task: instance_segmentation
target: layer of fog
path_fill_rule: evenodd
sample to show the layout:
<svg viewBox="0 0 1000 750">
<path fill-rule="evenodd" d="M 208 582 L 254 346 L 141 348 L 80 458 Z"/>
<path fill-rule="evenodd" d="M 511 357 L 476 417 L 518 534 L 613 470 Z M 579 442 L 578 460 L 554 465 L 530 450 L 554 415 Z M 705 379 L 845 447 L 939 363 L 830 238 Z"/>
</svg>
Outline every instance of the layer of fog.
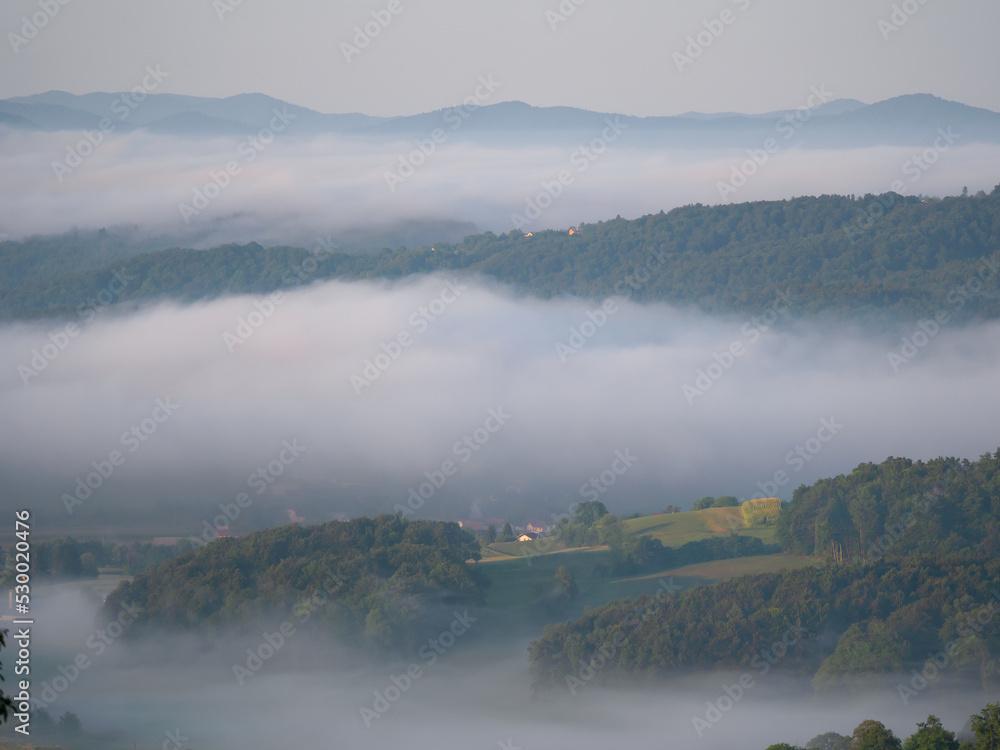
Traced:
<svg viewBox="0 0 1000 750">
<path fill-rule="evenodd" d="M 417 652 L 392 664 L 347 670 L 317 670 L 295 665 L 294 653 L 309 636 L 295 632 L 240 685 L 233 666 L 246 664 L 246 649 L 257 650 L 280 623 L 261 622 L 258 636 L 239 637 L 224 647 L 193 653 L 190 642 L 177 638 L 159 640 L 154 649 L 107 637 L 92 621 L 95 604 L 65 589 L 58 597 L 41 588 L 36 596 L 34 639 L 34 694 L 54 717 L 71 710 L 80 717 L 85 731 L 142 747 L 247 748 L 473 747 L 488 750 L 551 748 L 603 748 L 627 742 L 630 747 L 762 750 L 775 742 L 802 744 L 828 730 L 848 735 L 863 719 L 876 718 L 905 738 L 932 712 L 956 732 L 992 698 L 976 692 L 960 693 L 935 685 L 903 702 L 894 686 L 838 700 L 817 697 L 779 671 L 701 675 L 625 692 L 584 685 L 573 695 L 562 685 L 542 694 L 532 694 L 524 641 L 487 636 L 451 647 L 431 663 Z M 753 677 L 753 685 L 730 707 L 699 736 L 693 718 L 707 716 L 744 673 Z M 376 706 L 376 692 L 384 696 L 411 663 L 421 672 L 392 702 L 383 703 L 376 719 L 361 710 Z M 81 654 L 86 666 L 74 674 L 70 667 Z"/>
<path fill-rule="evenodd" d="M 993 189 L 1000 146 L 958 144 L 936 152 L 931 141 L 925 170 L 909 162 L 924 149 L 903 147 L 830 151 L 801 149 L 775 132 L 779 150 L 759 166 L 748 162 L 747 150 L 707 151 L 661 149 L 638 140 L 630 142 L 627 129 L 609 143 L 573 135 L 548 147 L 499 148 L 472 144 L 445 125 L 443 140 L 437 144 L 422 138 L 435 151 L 425 158 L 413 140 L 285 137 L 268 142 L 236 138 L 184 139 L 139 132 L 107 135 L 92 149 L 80 133 L 30 133 L 0 129 L 0 239 L 14 239 L 31 234 L 138 224 L 155 232 L 165 232 L 200 247 L 231 241 L 301 244 L 314 241 L 316 235 L 365 224 L 380 225 L 408 219 L 461 221 L 500 233 L 513 228 L 513 213 L 533 220 L 525 229 L 559 228 L 621 216 L 630 218 L 687 204 L 784 198 L 821 193 L 861 194 L 887 192 L 897 180 L 905 194 L 955 195 L 966 186 L 972 191 Z M 562 171 L 573 183 L 549 189 L 559 197 L 539 199 L 546 208 L 538 216 L 528 207 Z M 752 175 L 734 191 L 719 189 L 741 169 Z M 231 161 L 240 173 L 217 179 L 227 185 L 217 192 L 211 174 L 221 175 Z M 207 191 L 212 200 L 196 203 L 195 190 Z M 78 165 L 70 152 L 88 154 Z M 182 217 L 181 203 L 197 209 Z M 578 149 L 593 146 L 592 159 Z M 416 165 L 411 174 L 401 161 Z"/>
<path fill-rule="evenodd" d="M 10 496 L 71 525 L 96 514 L 111 528 L 130 510 L 143 515 L 177 503 L 200 507 L 197 515 L 175 519 L 187 528 L 218 512 L 218 505 L 246 491 L 253 502 L 305 509 L 310 521 L 390 511 L 428 480 L 418 517 L 546 517 L 584 498 L 580 486 L 597 477 L 599 497 L 616 513 L 661 509 L 667 503 L 686 505 L 706 494 L 790 496 L 796 486 L 894 455 L 926 460 L 940 455 L 974 458 L 1000 445 L 994 417 L 1000 407 L 1000 323 L 945 327 L 927 342 L 914 320 L 900 323 L 900 332 L 924 344 L 895 372 L 888 355 L 902 346 L 894 336 L 871 336 L 848 324 L 789 324 L 790 313 L 763 310 L 753 318 L 711 317 L 689 310 L 614 300 L 611 313 L 596 312 L 600 302 L 519 298 L 487 284 L 426 276 L 401 283 L 320 283 L 287 295 L 276 304 L 241 296 L 184 307 L 164 305 L 89 323 L 35 376 L 25 370 L 54 352 L 65 323 L 7 326 L 0 332 L 0 469 Z M 612 471 L 618 451 L 637 457 L 620 475 Z M 170 416 L 156 409 L 158 398 L 177 406 Z M 286 441 L 306 448 L 299 456 L 282 449 Z M 106 462 L 116 450 L 124 463 L 111 469 Z M 508 415 L 497 431 L 490 410 Z M 782 486 L 769 484 L 777 472 L 785 472 Z M 268 483 L 250 481 L 262 467 Z M 724 354 L 736 343 L 742 356 Z M 766 327 L 772 315 L 785 325 Z"/>
</svg>

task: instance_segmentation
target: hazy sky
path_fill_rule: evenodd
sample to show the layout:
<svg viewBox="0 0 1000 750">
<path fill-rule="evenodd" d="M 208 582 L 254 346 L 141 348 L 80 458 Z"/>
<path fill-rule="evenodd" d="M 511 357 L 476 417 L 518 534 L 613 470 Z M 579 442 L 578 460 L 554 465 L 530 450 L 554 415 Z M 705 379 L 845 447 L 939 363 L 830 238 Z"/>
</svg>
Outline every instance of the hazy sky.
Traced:
<svg viewBox="0 0 1000 750">
<path fill-rule="evenodd" d="M 676 114 L 691 110 L 761 112 L 798 106 L 811 85 L 827 85 L 837 96 L 871 102 L 909 93 L 926 93 L 1000 111 L 1000 48 L 993 37 L 1000 26 L 1000 4 L 993 0 L 899 0 L 915 13 L 894 31 L 879 21 L 893 22 L 894 0 L 842 0 L 822 2 L 795 0 L 721 0 L 665 3 L 648 0 L 544 0 L 366 0 L 359 2 L 232 0 L 5 0 L 0 9 L 0 99 L 58 89 L 77 93 L 126 90 L 140 84 L 146 65 L 159 66 L 170 75 L 158 91 L 217 97 L 257 91 L 325 112 L 356 111 L 380 115 L 409 114 L 454 105 L 473 93 L 478 75 L 491 75 L 502 84 L 500 100 L 521 100 L 538 106 L 563 105 L 640 115 Z M 372 13 L 392 19 L 348 63 L 341 43 L 354 44 L 355 29 L 373 21 Z M 722 32 L 682 72 L 673 53 L 685 53 L 689 36 L 708 40 L 707 24 Z M 32 16 L 45 21 L 43 28 L 23 27 Z M 51 19 L 41 7 L 57 8 Z"/>
</svg>

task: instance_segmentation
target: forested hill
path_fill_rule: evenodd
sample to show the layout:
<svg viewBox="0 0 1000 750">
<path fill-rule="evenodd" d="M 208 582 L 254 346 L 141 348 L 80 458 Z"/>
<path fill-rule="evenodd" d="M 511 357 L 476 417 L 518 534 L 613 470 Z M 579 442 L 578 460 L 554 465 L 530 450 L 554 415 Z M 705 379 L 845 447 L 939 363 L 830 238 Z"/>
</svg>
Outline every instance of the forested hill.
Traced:
<svg viewBox="0 0 1000 750">
<path fill-rule="evenodd" d="M 259 621 L 289 619 L 298 627 L 308 621 L 312 627 L 351 641 L 385 649 L 411 650 L 428 631 L 439 630 L 459 606 L 481 601 L 483 585 L 467 561 L 480 559 L 479 543 L 454 522 L 406 521 L 389 515 L 303 528 L 294 525 L 253 533 L 240 538 L 222 538 L 186 555 L 167 562 L 119 587 L 107 598 L 102 613 L 110 622 L 127 606 L 140 612 L 125 637 L 136 638 L 158 632 L 242 632 L 257 627 Z"/>
<path fill-rule="evenodd" d="M 633 220 L 616 219 L 577 227 L 578 232 L 554 231 L 473 234 L 458 244 L 443 243 L 417 249 L 385 249 L 364 253 L 346 253 L 328 249 L 227 245 L 208 250 L 170 249 L 137 254 L 101 267 L 80 260 L 63 273 L 55 273 L 60 261 L 46 252 L 25 261 L 24 243 L 0 242 L 0 319 L 79 315 L 98 303 L 131 303 L 168 298 L 190 301 L 226 294 L 261 294 L 326 279 L 394 278 L 432 272 L 481 274 L 509 285 L 517 292 L 539 296 L 574 295 L 597 299 L 617 294 L 641 301 L 692 305 L 711 312 L 760 313 L 785 289 L 798 296 L 794 312 L 806 316 L 825 312 L 867 315 L 930 316 L 942 308 L 961 319 L 1000 317 L 995 267 L 1000 267 L 1000 185 L 988 195 L 923 200 L 892 193 L 861 198 L 830 196 L 715 206 L 693 205 Z M 82 257 L 107 250 L 88 234 L 74 251 Z M 988 282 L 965 286 L 979 272 Z M 30 262 L 51 266 L 43 269 L 30 267 Z"/>
<path fill-rule="evenodd" d="M 870 463 L 860 465 L 850 474 L 822 480 L 794 492 L 791 504 L 780 515 L 777 523 L 778 537 L 786 551 L 806 554 L 825 555 L 859 565 L 869 564 L 882 558 L 897 559 L 913 555 L 932 555 L 939 558 L 970 559 L 1000 556 L 1000 450 L 994 455 L 987 454 L 977 461 L 940 458 L 924 463 L 893 457 L 877 465 Z"/>
<path fill-rule="evenodd" d="M 687 590 L 653 607 L 644 599 L 616 601 L 589 611 L 575 622 L 549 626 L 530 649 L 535 684 L 561 687 L 568 677 L 578 679 L 582 659 L 585 674 L 600 682 L 633 682 L 710 668 L 749 669 L 756 675 L 775 668 L 811 677 L 817 689 L 869 680 L 869 672 L 909 686 L 910 669 L 922 670 L 929 656 L 947 655 L 947 680 L 969 679 L 986 686 L 1000 675 L 1000 451 L 974 462 L 940 458 L 927 463 L 892 458 L 879 465 L 863 464 L 851 473 L 798 489 L 779 520 L 779 535 L 788 551 L 818 553 L 816 567 L 740 578 Z M 598 673 L 586 668 L 603 648 L 612 654 Z M 783 642 L 781 656 L 775 660 L 772 645 Z"/>
</svg>

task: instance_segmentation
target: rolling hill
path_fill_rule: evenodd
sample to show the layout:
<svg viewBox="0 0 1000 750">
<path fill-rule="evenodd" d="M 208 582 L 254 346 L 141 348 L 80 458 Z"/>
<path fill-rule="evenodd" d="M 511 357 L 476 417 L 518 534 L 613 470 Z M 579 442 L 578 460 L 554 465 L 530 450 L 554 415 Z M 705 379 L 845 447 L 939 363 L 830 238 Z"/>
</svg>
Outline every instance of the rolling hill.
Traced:
<svg viewBox="0 0 1000 750">
<path fill-rule="evenodd" d="M 527 236 L 515 230 L 499 236 L 490 232 L 414 249 L 399 247 L 362 253 L 334 250 L 319 257 L 308 282 L 323 280 L 393 279 L 436 272 L 486 277 L 506 285 L 514 292 L 545 298 L 566 295 L 595 299 L 617 296 L 636 301 L 699 307 L 704 312 L 755 315 L 775 304 L 779 294 L 791 295 L 793 318 L 838 314 L 860 319 L 914 318 L 945 310 L 957 321 L 1000 317 L 1000 299 L 995 280 L 1000 258 L 1000 185 L 992 193 L 930 201 L 891 193 L 879 196 L 829 196 L 714 206 L 692 205 L 632 220 L 618 219 L 579 226 L 577 232 L 543 231 Z M 70 314 L 121 271 L 133 279 L 111 303 L 133 303 L 168 299 L 191 301 L 231 294 L 264 294 L 301 283 L 292 271 L 313 255 L 303 248 L 229 244 L 206 250 L 177 248 L 130 254 L 139 248 L 116 249 L 100 266 L 95 255 L 108 251 L 108 241 L 92 233 L 50 239 L 0 242 L 0 319 L 49 317 Z M 30 245 L 47 244 L 73 259 L 70 266 Z M 976 294 L 959 294 L 976 275 L 987 281 Z"/>
</svg>

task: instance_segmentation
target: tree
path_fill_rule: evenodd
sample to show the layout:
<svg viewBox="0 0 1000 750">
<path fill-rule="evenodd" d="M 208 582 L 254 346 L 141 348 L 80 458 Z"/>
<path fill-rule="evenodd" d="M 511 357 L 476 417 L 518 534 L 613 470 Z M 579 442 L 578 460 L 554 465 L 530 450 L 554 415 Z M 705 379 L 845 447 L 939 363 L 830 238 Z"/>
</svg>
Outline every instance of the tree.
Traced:
<svg viewBox="0 0 1000 750">
<path fill-rule="evenodd" d="M 553 585 L 549 593 L 544 599 L 544 606 L 549 616 L 560 617 L 566 613 L 579 592 L 575 579 L 566 566 L 562 564 L 556 571 L 553 577 Z"/>
<path fill-rule="evenodd" d="M 9 712 L 13 711 L 13 701 L 0 690 L 0 724 L 3 724 L 8 718 Z M 0 651 L 6 645 L 5 638 L 8 631 L 4 630 L 0 630 Z M 4 681 L 1 673 L 0 675 L 0 681 Z"/>
<path fill-rule="evenodd" d="M 815 737 L 807 743 L 806 750 L 849 750 L 851 742 L 851 738 L 834 732 L 828 732 Z"/>
<path fill-rule="evenodd" d="M 958 750 L 960 744 L 956 739 L 954 733 L 944 729 L 940 721 L 937 717 L 930 715 L 925 723 L 918 723 L 918 730 L 903 743 L 903 750 Z"/>
<path fill-rule="evenodd" d="M 574 577 L 564 564 L 555 571 L 554 580 L 562 596 L 571 600 L 579 594 L 579 590 Z"/>
<path fill-rule="evenodd" d="M 53 552 L 52 573 L 56 576 L 79 577 L 82 572 L 80 562 L 80 544 L 73 537 L 66 537 L 55 540 L 53 544 Z"/>
<path fill-rule="evenodd" d="M 1000 750 L 1000 703 L 989 704 L 978 714 L 971 717 L 972 728 L 976 738 L 976 750 Z"/>
<path fill-rule="evenodd" d="M 606 506 L 602 502 L 593 500 L 580 503 L 574 507 L 574 520 L 579 522 L 588 528 L 594 525 L 599 519 L 608 514 Z"/>
<path fill-rule="evenodd" d="M 854 730 L 851 741 L 850 750 L 901 750 L 901 743 L 898 737 L 880 722 L 873 720 L 865 720 Z"/>
<path fill-rule="evenodd" d="M 501 541 L 506 542 L 513 541 L 514 539 L 513 529 L 511 525 L 508 520 L 504 525 L 502 530 Z"/>
<path fill-rule="evenodd" d="M 910 647 L 889 625 L 875 618 L 863 624 L 854 623 L 842 634 L 832 655 L 822 663 L 814 678 L 814 686 L 820 690 L 836 689 L 845 685 L 865 685 L 873 673 L 899 671 Z"/>
<path fill-rule="evenodd" d="M 779 744 L 774 744 L 768 747 L 766 750 L 802 750 L 796 746 L 785 743 L 777 743 Z"/>
<path fill-rule="evenodd" d="M 88 552 L 81 555 L 80 560 L 81 571 L 83 575 L 96 577 L 98 574 L 98 566 L 97 561 L 94 555 Z"/>
<path fill-rule="evenodd" d="M 486 536 L 487 544 L 492 544 L 496 541 L 497 537 L 497 531 L 494 524 L 490 524 L 487 528 L 486 532 Z"/>
<path fill-rule="evenodd" d="M 722 496 L 716 497 L 706 496 L 695 503 L 693 510 L 701 510 L 715 508 L 735 507 L 739 505 L 738 499 L 734 496 Z"/>
</svg>

